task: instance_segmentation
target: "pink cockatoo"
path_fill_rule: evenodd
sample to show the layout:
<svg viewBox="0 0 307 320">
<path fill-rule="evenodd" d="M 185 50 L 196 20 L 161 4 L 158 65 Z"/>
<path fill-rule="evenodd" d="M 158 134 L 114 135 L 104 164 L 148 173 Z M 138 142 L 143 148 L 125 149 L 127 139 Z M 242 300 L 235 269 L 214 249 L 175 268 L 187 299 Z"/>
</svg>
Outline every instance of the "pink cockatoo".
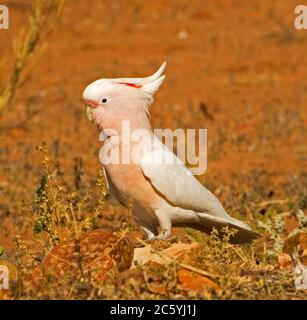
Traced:
<svg viewBox="0 0 307 320">
<path fill-rule="evenodd" d="M 87 86 L 83 94 L 83 99 L 87 107 L 87 113 L 90 120 L 95 123 L 104 136 L 106 144 L 114 135 L 118 135 L 117 146 L 121 151 L 129 141 L 122 136 L 122 122 L 129 121 L 131 130 L 142 130 L 147 133 L 140 143 L 143 151 L 133 157 L 133 161 L 122 163 L 110 163 L 104 164 L 104 171 L 110 193 L 122 204 L 126 207 L 132 207 L 132 213 L 135 220 L 150 239 L 165 239 L 171 236 L 171 227 L 190 227 L 209 233 L 215 228 L 219 230 L 223 227 L 228 226 L 237 230 L 237 232 L 230 241 L 234 243 L 248 243 L 258 237 L 247 224 L 232 217 L 227 213 L 218 199 L 198 181 L 172 151 L 165 146 L 153 133 L 149 119 L 149 108 L 153 101 L 153 97 L 165 79 L 164 71 L 166 67 L 165 61 L 157 72 L 151 76 L 143 78 L 130 78 L 100 79 Z M 154 161 L 160 159 L 162 154 L 172 162 Z"/>
</svg>

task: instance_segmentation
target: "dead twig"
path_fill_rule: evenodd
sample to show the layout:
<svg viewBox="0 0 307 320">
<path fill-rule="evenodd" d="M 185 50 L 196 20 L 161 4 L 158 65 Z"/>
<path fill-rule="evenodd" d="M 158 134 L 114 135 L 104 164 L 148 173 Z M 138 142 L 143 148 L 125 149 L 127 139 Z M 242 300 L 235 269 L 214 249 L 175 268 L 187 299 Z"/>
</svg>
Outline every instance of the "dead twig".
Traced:
<svg viewBox="0 0 307 320">
<path fill-rule="evenodd" d="M 257 204 L 257 206 L 262 207 L 266 207 L 267 205 L 274 204 L 281 204 L 288 203 L 294 200 L 291 199 L 278 199 L 274 200 L 264 201 Z"/>
<path fill-rule="evenodd" d="M 174 263 L 181 267 L 182 268 L 186 269 L 199 274 L 203 276 L 208 277 L 212 279 L 216 279 L 220 277 L 219 275 L 214 275 L 207 272 L 198 268 L 192 266 L 186 263 L 178 262 L 177 260 L 173 259 L 166 255 L 161 253 L 156 250 L 152 248 L 152 251 L 156 254 L 160 256 L 161 258 L 166 260 L 167 262 Z M 140 243 L 145 246 L 148 246 L 148 244 L 144 241 L 138 238 L 135 239 Z"/>
</svg>

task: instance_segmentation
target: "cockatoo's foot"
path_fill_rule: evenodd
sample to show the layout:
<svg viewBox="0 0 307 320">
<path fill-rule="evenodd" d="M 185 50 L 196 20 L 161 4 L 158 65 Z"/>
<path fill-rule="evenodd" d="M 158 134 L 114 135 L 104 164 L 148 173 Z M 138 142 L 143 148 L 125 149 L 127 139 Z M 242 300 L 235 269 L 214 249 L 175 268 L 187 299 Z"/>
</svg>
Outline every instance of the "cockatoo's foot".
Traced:
<svg viewBox="0 0 307 320">
<path fill-rule="evenodd" d="M 152 237 L 149 238 L 149 236 L 147 240 L 149 241 L 158 240 L 165 240 L 169 238 L 171 234 L 171 230 L 164 229 L 159 235 Z"/>
<path fill-rule="evenodd" d="M 151 240 L 164 240 L 170 237 L 171 233 L 172 224 L 170 215 L 168 211 L 164 209 L 156 209 L 155 212 L 157 218 L 159 222 L 159 226 L 161 227 L 162 231 L 161 233 Z"/>
<path fill-rule="evenodd" d="M 156 228 L 152 228 L 152 230 L 151 230 L 148 228 L 144 226 L 141 226 L 142 231 L 143 230 L 147 237 L 147 240 L 151 240 L 155 238 L 155 231 L 156 233 L 157 235 L 157 231 Z"/>
<path fill-rule="evenodd" d="M 171 232 L 168 232 L 166 229 L 164 233 L 164 231 L 157 235 L 158 236 L 150 237 L 150 238 L 148 237 L 147 241 L 160 240 L 165 240 L 170 238 L 171 234 Z"/>
<path fill-rule="evenodd" d="M 165 240 L 169 238 L 171 234 L 171 230 L 164 229 L 159 235 L 155 237 L 155 239 L 160 240 Z"/>
</svg>

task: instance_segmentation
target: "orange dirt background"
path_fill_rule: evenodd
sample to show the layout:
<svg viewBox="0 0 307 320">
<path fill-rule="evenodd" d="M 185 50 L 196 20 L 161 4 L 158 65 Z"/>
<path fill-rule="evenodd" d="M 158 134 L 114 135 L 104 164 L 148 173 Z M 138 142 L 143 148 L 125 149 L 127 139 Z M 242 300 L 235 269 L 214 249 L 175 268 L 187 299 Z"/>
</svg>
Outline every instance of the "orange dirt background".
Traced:
<svg viewBox="0 0 307 320">
<path fill-rule="evenodd" d="M 306 61 L 307 43 L 307 31 L 294 29 L 294 11 L 297 1 L 247 0 L 156 0 L 152 1 L 130 0 L 106 0 L 82 1 L 67 1 L 61 22 L 48 37 L 43 39 L 46 44 L 44 51 L 35 59 L 31 76 L 18 91 L 10 108 L 5 110 L 0 126 L 7 128 L 0 136 L 0 200 L 2 212 L 0 223 L 8 227 L 12 217 L 18 215 L 17 205 L 22 199 L 33 197 L 41 175 L 41 156 L 35 149 L 35 145 L 45 141 L 67 177 L 71 178 L 74 157 L 83 158 L 84 168 L 83 185 L 93 185 L 100 167 L 98 157 L 100 145 L 96 129 L 87 121 L 81 99 L 82 91 L 90 82 L 103 77 L 129 77 L 146 76 L 154 72 L 165 59 L 168 63 L 165 82 L 155 98 L 151 111 L 152 125 L 157 128 L 207 128 L 209 145 L 208 154 L 208 171 L 200 179 L 223 197 L 232 188 L 240 192 L 253 189 L 255 180 L 260 180 L 266 191 L 273 190 L 276 198 L 287 197 L 286 188 L 293 179 L 302 179 L 306 183 L 307 67 Z M 13 1 L 1 1 L 10 8 L 10 30 L 0 30 L 0 49 L 8 70 L 11 62 L 12 42 L 26 22 L 31 8 L 31 1 Z M 19 126 L 34 110 L 38 111 L 25 125 Z M 201 101 L 206 105 L 206 113 L 201 107 Z"/>
</svg>

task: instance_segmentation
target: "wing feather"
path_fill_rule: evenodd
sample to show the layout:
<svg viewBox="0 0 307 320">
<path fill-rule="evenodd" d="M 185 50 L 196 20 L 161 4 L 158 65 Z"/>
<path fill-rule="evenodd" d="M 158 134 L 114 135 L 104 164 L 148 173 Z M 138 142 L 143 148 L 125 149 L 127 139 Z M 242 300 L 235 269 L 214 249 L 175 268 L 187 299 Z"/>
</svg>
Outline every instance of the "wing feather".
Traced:
<svg viewBox="0 0 307 320">
<path fill-rule="evenodd" d="M 154 188 L 166 198 L 172 205 L 186 209 L 198 212 L 208 213 L 215 216 L 225 218 L 231 218 L 227 213 L 217 198 L 198 181 L 175 154 L 169 149 L 157 138 L 155 138 L 155 142 L 151 148 L 144 153 L 140 160 L 140 164 L 144 175 L 149 179 Z"/>
</svg>

